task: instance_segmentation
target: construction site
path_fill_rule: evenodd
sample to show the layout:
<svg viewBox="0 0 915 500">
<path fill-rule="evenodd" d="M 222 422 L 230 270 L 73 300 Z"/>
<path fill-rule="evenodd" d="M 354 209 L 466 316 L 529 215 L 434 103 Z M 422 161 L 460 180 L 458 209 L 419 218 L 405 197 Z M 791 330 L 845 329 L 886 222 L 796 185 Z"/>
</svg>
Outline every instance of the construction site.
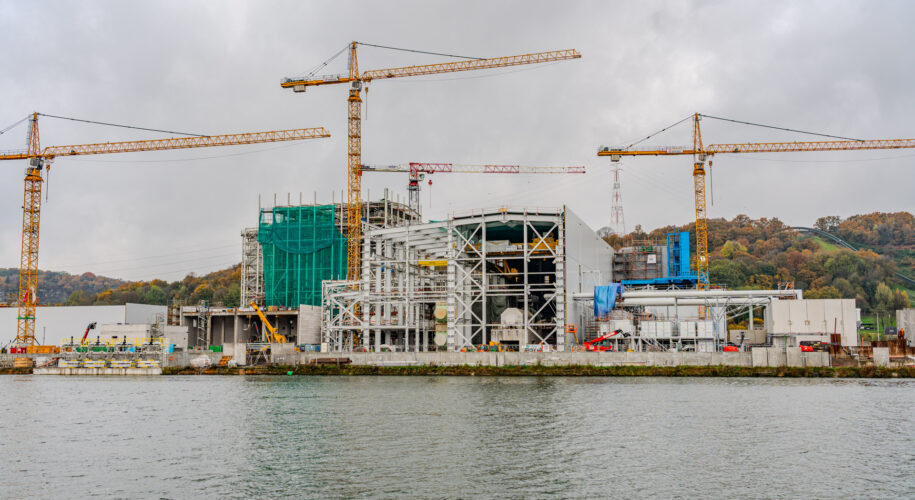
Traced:
<svg viewBox="0 0 915 500">
<path fill-rule="evenodd" d="M 21 366 L 37 366 L 47 371 L 152 369 L 183 364 L 238 366 L 321 362 L 466 364 L 551 363 L 733 364 L 751 366 L 824 366 L 845 362 L 887 364 L 907 362 L 915 337 L 885 346 L 861 346 L 858 330 L 860 315 L 853 299 L 804 300 L 803 291 L 789 286 L 768 290 L 729 290 L 710 281 L 705 170 L 714 155 L 786 152 L 913 148 L 915 139 L 768 143 L 703 144 L 699 113 L 692 116 L 693 145 L 678 147 L 599 147 L 596 155 L 614 165 L 613 202 L 619 202 L 619 160 L 644 156 L 688 156 L 694 179 L 695 232 L 669 233 L 663 241 L 641 241 L 615 249 L 568 207 L 495 206 L 455 211 L 436 221 L 423 217 L 418 199 L 425 176 L 467 173 L 506 175 L 582 174 L 584 166 L 535 166 L 412 162 L 385 166 L 363 165 L 361 148 L 361 90 L 369 81 L 579 59 L 579 51 L 569 50 L 359 72 L 356 41 L 347 47 L 349 73 L 285 78 L 281 87 L 300 93 L 313 86 L 347 85 L 347 186 L 339 198 L 323 204 L 280 199 L 250 215 L 252 223 L 241 231 L 241 299 L 238 308 L 205 303 L 172 305 L 154 321 L 109 327 L 55 344 L 39 344 L 36 335 L 38 239 L 43 171 L 55 157 L 235 145 L 331 137 L 324 127 L 177 139 L 39 147 L 38 112 L 28 118 L 30 143 L 25 151 L 0 156 L 4 160 L 26 160 L 21 261 L 16 340 L 7 356 Z M 375 199 L 361 190 L 363 173 L 407 173 L 407 196 L 404 200 L 386 190 Z M 729 329 L 729 325 L 746 320 L 746 329 Z M 619 218 L 623 208 L 614 204 L 611 216 Z"/>
</svg>

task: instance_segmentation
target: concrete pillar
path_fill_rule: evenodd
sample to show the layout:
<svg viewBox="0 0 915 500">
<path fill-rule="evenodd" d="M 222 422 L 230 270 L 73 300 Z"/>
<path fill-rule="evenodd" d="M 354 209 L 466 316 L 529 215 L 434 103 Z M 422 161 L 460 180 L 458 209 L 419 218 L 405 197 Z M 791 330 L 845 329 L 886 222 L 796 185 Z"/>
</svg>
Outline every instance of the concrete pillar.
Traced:
<svg viewBox="0 0 915 500">
<path fill-rule="evenodd" d="M 767 356 L 767 363 L 769 367 L 787 366 L 787 361 L 786 352 L 782 349 L 777 347 L 766 348 Z"/>
<path fill-rule="evenodd" d="M 874 366 L 885 367 L 889 366 L 889 347 L 873 347 L 873 354 Z"/>
<path fill-rule="evenodd" d="M 803 367 L 804 365 L 803 353 L 801 352 L 800 347 L 786 347 L 786 356 L 787 366 L 792 367 Z"/>
</svg>

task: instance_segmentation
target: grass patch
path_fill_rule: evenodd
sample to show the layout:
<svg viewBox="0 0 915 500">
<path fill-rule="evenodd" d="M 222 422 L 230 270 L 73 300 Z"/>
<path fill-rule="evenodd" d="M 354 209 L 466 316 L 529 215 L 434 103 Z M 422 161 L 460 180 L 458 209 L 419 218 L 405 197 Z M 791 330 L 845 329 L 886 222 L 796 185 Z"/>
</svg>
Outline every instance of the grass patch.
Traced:
<svg viewBox="0 0 915 500">
<path fill-rule="evenodd" d="M 829 242 L 822 238 L 818 236 L 814 236 L 812 240 L 816 241 L 822 251 L 833 251 L 846 248 L 845 247 L 841 247 L 833 243 Z"/>
</svg>

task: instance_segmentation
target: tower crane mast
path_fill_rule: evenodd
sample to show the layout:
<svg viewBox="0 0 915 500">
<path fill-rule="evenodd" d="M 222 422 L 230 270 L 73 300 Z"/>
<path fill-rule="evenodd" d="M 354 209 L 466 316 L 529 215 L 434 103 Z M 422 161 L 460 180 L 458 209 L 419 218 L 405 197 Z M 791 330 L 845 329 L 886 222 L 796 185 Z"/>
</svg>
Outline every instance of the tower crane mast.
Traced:
<svg viewBox="0 0 915 500">
<path fill-rule="evenodd" d="M 34 112 L 29 120 L 28 145 L 26 150 L 0 153 L 0 160 L 27 160 L 24 183 L 19 281 L 16 347 L 28 347 L 36 344 L 35 329 L 35 316 L 38 303 L 37 292 L 39 237 L 43 171 L 49 170 L 54 158 L 66 156 L 89 155 L 239 145 L 322 138 L 331 137 L 323 127 L 209 136 L 203 136 L 57 146 L 40 147 L 38 118 L 41 114 Z"/>
<path fill-rule="evenodd" d="M 347 145 L 347 237 L 348 241 L 347 262 L 347 280 L 358 281 L 361 273 L 362 236 L 361 215 L 361 173 L 362 169 L 361 152 L 361 92 L 364 84 L 376 80 L 488 69 L 558 61 L 581 58 L 581 54 L 577 50 L 571 49 L 492 58 L 469 59 L 464 61 L 408 66 L 395 68 L 371 70 L 360 73 L 358 66 L 357 47 L 361 43 L 354 41 L 348 45 L 349 55 L 348 74 L 327 75 L 316 78 L 313 74 L 304 77 L 284 78 L 281 83 L 282 88 L 291 89 L 295 92 L 305 92 L 308 87 L 347 83 L 351 85 L 347 99 L 348 132 Z"/>
<path fill-rule="evenodd" d="M 598 157 L 609 157 L 612 162 L 618 162 L 623 156 L 676 156 L 689 155 L 693 156 L 693 170 L 696 224 L 696 264 L 698 275 L 698 288 L 703 291 L 710 288 L 709 274 L 708 229 L 706 210 L 705 165 L 707 161 L 710 167 L 712 156 L 720 154 L 770 153 L 833 151 L 902 149 L 915 148 L 915 139 L 834 140 L 826 141 L 726 143 L 703 145 L 699 120 L 705 115 L 695 113 L 692 118 L 693 125 L 692 129 L 693 141 L 692 146 L 609 147 L 601 146 L 598 150 Z"/>
</svg>

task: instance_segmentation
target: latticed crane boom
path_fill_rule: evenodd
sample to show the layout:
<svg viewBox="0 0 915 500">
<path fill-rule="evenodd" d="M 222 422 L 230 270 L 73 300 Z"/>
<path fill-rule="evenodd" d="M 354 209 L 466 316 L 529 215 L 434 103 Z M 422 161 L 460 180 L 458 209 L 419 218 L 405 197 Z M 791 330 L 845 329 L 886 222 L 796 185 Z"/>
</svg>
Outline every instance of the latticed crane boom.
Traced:
<svg viewBox="0 0 915 500">
<path fill-rule="evenodd" d="M 38 123 L 38 113 L 33 113 L 29 123 L 28 150 L 0 154 L 0 160 L 29 160 L 25 175 L 21 246 L 16 345 L 22 347 L 35 345 L 35 315 L 37 304 L 37 262 L 39 242 L 42 172 L 58 156 L 70 156 L 181 149 L 252 144 L 320 138 L 326 138 L 331 136 L 323 127 L 208 136 L 100 143 L 75 145 L 40 147 Z"/>
<path fill-rule="evenodd" d="M 284 78 L 281 87 L 291 89 L 295 92 L 305 92 L 307 87 L 334 84 L 351 83 L 348 100 L 347 192 L 347 230 L 348 248 L 347 275 L 350 282 L 359 280 L 361 272 L 362 237 L 361 214 L 361 99 L 360 94 L 363 84 L 375 80 L 497 68 L 581 58 L 581 54 L 576 50 L 572 49 L 493 58 L 471 59 L 471 60 L 365 71 L 360 73 L 358 68 L 357 49 L 358 42 L 353 41 L 349 46 L 349 75 L 327 75 L 319 78 L 309 77 Z"/>
<path fill-rule="evenodd" d="M 408 191 L 409 195 L 409 204 L 411 208 L 419 210 L 419 183 L 422 174 L 447 173 L 507 174 L 583 174 L 587 172 L 584 166 L 535 166 L 484 164 L 427 163 L 412 162 L 405 164 L 378 166 L 362 165 L 361 170 L 367 172 L 408 173 L 409 177 Z"/>
<path fill-rule="evenodd" d="M 709 289 L 708 228 L 706 212 L 705 169 L 706 160 L 711 167 L 711 157 L 717 154 L 810 152 L 821 151 L 878 150 L 915 148 L 915 139 L 894 139 L 785 142 L 756 142 L 703 145 L 699 123 L 703 115 L 696 113 L 693 117 L 693 146 L 661 146 L 629 148 L 601 146 L 598 151 L 598 157 L 608 157 L 615 163 L 625 156 L 663 156 L 690 155 L 694 157 L 693 166 L 696 220 L 696 235 L 698 283 L 698 289 Z"/>
</svg>

